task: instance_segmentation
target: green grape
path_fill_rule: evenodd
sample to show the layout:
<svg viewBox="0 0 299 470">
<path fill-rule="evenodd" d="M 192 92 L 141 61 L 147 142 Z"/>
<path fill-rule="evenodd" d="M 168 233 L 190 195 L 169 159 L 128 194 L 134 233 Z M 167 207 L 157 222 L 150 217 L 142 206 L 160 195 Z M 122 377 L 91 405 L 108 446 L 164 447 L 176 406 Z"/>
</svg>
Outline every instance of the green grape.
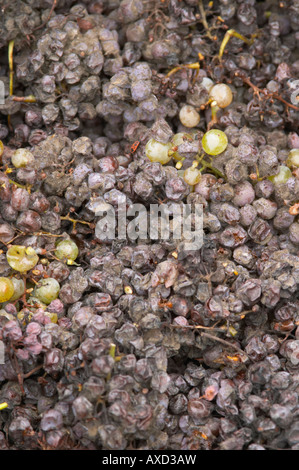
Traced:
<svg viewBox="0 0 299 470">
<path fill-rule="evenodd" d="M 286 161 L 286 165 L 289 167 L 294 167 L 298 168 L 299 166 L 299 149 L 292 149 L 289 153 L 288 157 Z"/>
<path fill-rule="evenodd" d="M 145 153 L 148 159 L 152 162 L 158 162 L 162 164 L 163 165 L 167 163 L 171 160 L 172 156 L 172 152 L 170 152 L 172 145 L 171 143 L 167 143 L 165 144 L 157 141 L 151 138 L 147 143 L 145 147 Z"/>
<path fill-rule="evenodd" d="M 190 167 L 185 170 L 183 178 L 186 183 L 192 186 L 198 184 L 201 178 L 201 173 L 197 168 L 193 167 Z"/>
<path fill-rule="evenodd" d="M 202 146 L 204 151 L 209 155 L 215 156 L 223 152 L 224 152 L 227 147 L 228 143 L 228 140 L 226 134 L 222 131 L 217 129 L 213 129 L 204 134 L 204 135 L 202 139 Z"/>
<path fill-rule="evenodd" d="M 171 142 L 172 142 L 174 147 L 178 147 L 182 144 L 189 140 L 190 141 L 191 140 L 192 141 L 193 139 L 191 134 L 183 133 L 185 132 L 181 132 L 176 134 L 172 137 Z M 174 151 L 173 155 L 172 156 L 175 161 L 180 161 L 182 158 L 178 151 Z"/>
<path fill-rule="evenodd" d="M 34 291 L 34 293 L 35 297 L 45 304 L 47 305 L 57 298 L 60 290 L 60 286 L 56 279 L 52 278 L 48 278 L 39 282 L 37 286 Z"/>
<path fill-rule="evenodd" d="M 11 161 L 15 168 L 20 168 L 25 167 L 35 161 L 35 159 L 33 155 L 29 150 L 22 148 L 16 150 L 13 154 L 11 158 Z"/>
<path fill-rule="evenodd" d="M 10 300 L 13 301 L 18 300 L 25 292 L 25 285 L 23 280 L 22 279 L 18 279 L 14 277 L 11 280 L 13 284 L 14 288 L 14 293 Z"/>
<path fill-rule="evenodd" d="M 77 246 L 75 242 L 70 239 L 66 240 L 64 240 L 58 243 L 56 247 L 55 256 L 60 259 L 73 260 L 73 261 L 77 258 L 79 251 Z"/>
<path fill-rule="evenodd" d="M 14 293 L 14 286 L 12 282 L 9 278 L 4 277 L 0 277 L 0 302 L 2 303 L 7 301 L 10 300 Z"/>
<path fill-rule="evenodd" d="M 11 267 L 17 271 L 22 272 L 26 272 L 32 269 L 37 263 L 39 259 L 38 255 L 37 255 L 35 250 L 31 247 L 27 247 L 18 245 L 12 245 L 8 250 L 6 254 L 7 259 L 8 263 Z"/>
<path fill-rule="evenodd" d="M 279 168 L 279 170 L 278 174 L 274 175 L 268 177 L 269 180 L 273 182 L 273 184 L 277 185 L 282 183 L 286 183 L 288 180 L 288 179 L 292 177 L 292 173 L 290 169 L 286 166 L 282 165 Z"/>
</svg>

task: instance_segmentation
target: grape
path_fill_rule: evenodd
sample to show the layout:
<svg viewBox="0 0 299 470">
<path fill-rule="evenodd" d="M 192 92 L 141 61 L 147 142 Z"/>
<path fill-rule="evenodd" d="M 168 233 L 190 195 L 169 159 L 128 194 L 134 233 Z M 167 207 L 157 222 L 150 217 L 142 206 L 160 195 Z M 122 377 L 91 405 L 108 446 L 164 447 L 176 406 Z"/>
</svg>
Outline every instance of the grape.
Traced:
<svg viewBox="0 0 299 470">
<path fill-rule="evenodd" d="M 5 302 L 9 300 L 10 300 L 14 293 L 14 286 L 12 282 L 9 278 L 4 277 L 0 277 L 0 302 Z"/>
<path fill-rule="evenodd" d="M 183 178 L 186 183 L 192 186 L 195 185 L 199 182 L 201 178 L 201 174 L 199 170 L 198 169 L 193 167 L 190 167 L 185 170 Z"/>
<path fill-rule="evenodd" d="M 48 278 L 39 282 L 37 286 L 34 291 L 34 296 L 42 302 L 48 305 L 49 304 L 58 297 L 59 292 L 60 290 L 60 286 L 56 279 L 52 278 Z"/>
<path fill-rule="evenodd" d="M 233 97 L 230 87 L 225 84 L 215 84 L 211 89 L 209 95 L 211 100 L 216 101 L 218 107 L 220 108 L 224 108 L 230 105 L 232 101 Z"/>
<path fill-rule="evenodd" d="M 73 240 L 69 239 L 68 240 L 64 240 L 58 243 L 56 247 L 55 256 L 60 259 L 73 260 L 73 261 L 77 258 L 79 251 L 77 246 Z"/>
<path fill-rule="evenodd" d="M 201 82 L 201 86 L 207 90 L 209 93 L 211 89 L 214 85 L 214 83 L 211 79 L 207 77 L 203 77 Z"/>
<path fill-rule="evenodd" d="M 192 138 L 191 134 L 183 133 L 185 132 L 181 132 L 176 134 L 172 137 L 171 141 L 175 147 L 178 147 L 182 144 L 188 140 L 192 140 Z M 175 161 L 180 161 L 182 157 L 181 156 L 178 151 L 174 151 L 173 155 L 172 156 Z"/>
<path fill-rule="evenodd" d="M 282 165 L 279 167 L 279 171 L 278 174 L 270 176 L 268 178 L 273 184 L 277 185 L 282 183 L 286 183 L 288 180 L 288 179 L 292 177 L 292 173 L 290 169 L 286 166 Z"/>
<path fill-rule="evenodd" d="M 178 146 L 185 142 L 188 139 L 192 139 L 192 138 L 191 134 L 185 133 L 186 132 L 181 132 L 176 134 L 172 137 L 171 142 L 176 146 Z"/>
<path fill-rule="evenodd" d="M 33 295 L 32 295 L 28 298 L 27 303 L 29 307 L 30 305 L 30 310 L 31 312 L 35 312 L 36 309 L 43 308 L 45 311 L 47 307 L 47 305 L 40 300 L 40 299 Z"/>
<path fill-rule="evenodd" d="M 15 319 L 15 317 L 11 314 L 7 313 L 4 309 L 0 309 L 0 317 L 4 317 L 6 318 L 10 321 L 16 320 Z"/>
<path fill-rule="evenodd" d="M 17 271 L 22 272 L 26 272 L 32 269 L 37 263 L 39 259 L 37 254 L 35 250 L 31 247 L 27 247 L 18 245 L 12 245 L 8 250 L 6 254 L 7 259 L 8 263 L 11 267 Z"/>
<path fill-rule="evenodd" d="M 13 154 L 11 158 L 11 161 L 15 168 L 20 168 L 25 167 L 35 161 L 35 159 L 33 155 L 29 150 L 20 148 L 22 149 L 17 149 Z"/>
<path fill-rule="evenodd" d="M 289 153 L 288 157 L 286 161 L 286 165 L 289 167 L 299 167 L 299 149 L 292 149 Z"/>
<path fill-rule="evenodd" d="M 4 146 L 2 141 L 0 139 L 0 158 L 2 155 L 4 150 Z"/>
<path fill-rule="evenodd" d="M 228 144 L 228 140 L 226 134 L 222 131 L 217 129 L 213 129 L 204 134 L 204 135 L 202 139 L 202 145 L 203 149 L 207 154 L 215 156 L 223 152 L 226 148 Z"/>
<path fill-rule="evenodd" d="M 199 114 L 193 106 L 189 105 L 184 105 L 181 109 L 179 113 L 179 118 L 182 124 L 183 125 L 188 128 L 192 128 L 195 127 L 199 124 L 200 120 L 200 116 Z"/>
<path fill-rule="evenodd" d="M 29 312 L 29 310 L 27 309 L 21 309 L 17 314 L 17 319 L 23 324 L 21 325 L 25 326 L 29 320 L 30 322 L 33 316 L 33 313 Z"/>
<path fill-rule="evenodd" d="M 23 280 L 22 279 L 18 279 L 14 277 L 11 280 L 13 284 L 14 288 L 14 293 L 12 297 L 11 296 L 10 301 L 14 301 L 19 299 L 25 292 L 25 285 Z"/>
<path fill-rule="evenodd" d="M 48 317 L 48 319 L 49 317 L 52 323 L 57 323 L 58 321 L 58 315 L 55 313 L 45 312 L 44 315 Z"/>
<path fill-rule="evenodd" d="M 145 147 L 145 153 L 148 158 L 151 162 L 158 162 L 162 164 L 163 165 L 167 163 L 171 160 L 172 156 L 169 152 L 172 148 L 172 144 L 170 143 L 163 144 L 151 138 L 147 143 Z"/>
</svg>

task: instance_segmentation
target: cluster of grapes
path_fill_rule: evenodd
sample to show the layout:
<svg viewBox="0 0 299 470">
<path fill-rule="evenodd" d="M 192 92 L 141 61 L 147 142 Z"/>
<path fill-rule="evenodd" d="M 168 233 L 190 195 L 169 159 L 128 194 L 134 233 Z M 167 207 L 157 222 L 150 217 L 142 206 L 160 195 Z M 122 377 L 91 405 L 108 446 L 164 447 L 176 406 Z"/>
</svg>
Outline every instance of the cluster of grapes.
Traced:
<svg viewBox="0 0 299 470">
<path fill-rule="evenodd" d="M 34 248 L 18 245 L 10 245 L 6 253 L 6 258 L 8 263 L 13 270 L 23 275 L 23 278 L 18 278 L 15 274 L 11 277 L 0 277 L 0 303 L 11 302 L 16 302 L 26 295 L 26 276 L 37 264 L 39 260 L 39 256 Z M 37 306 L 45 309 L 49 304 L 58 297 L 60 290 L 60 286 L 56 279 L 48 277 L 39 281 L 33 290 L 29 289 L 30 295 L 25 301 L 26 305 Z M 71 265 L 76 259 L 79 253 L 76 243 L 70 239 L 59 241 L 56 247 L 54 254 L 57 259 L 62 260 Z M 23 313 L 19 312 L 18 318 L 21 319 Z"/>
<path fill-rule="evenodd" d="M 190 132 L 179 132 L 172 137 L 169 142 L 165 143 L 160 142 L 152 138 L 148 141 L 145 147 L 145 154 L 151 162 L 158 162 L 164 165 L 173 160 L 178 163 L 175 165 L 178 170 L 178 175 L 182 177 L 186 183 L 192 186 L 196 185 L 201 179 L 202 171 L 208 168 L 218 174 L 214 167 L 203 159 L 206 157 L 214 157 L 223 153 L 227 149 L 228 141 L 226 134 L 222 131 L 218 129 L 211 129 L 204 134 L 201 140 L 201 144 L 204 154 L 197 154 L 194 161 L 188 168 L 181 170 L 183 161 L 185 157 L 180 155 L 180 146 L 187 141 L 191 142 L 197 138 L 198 133 L 193 129 L 200 123 L 200 116 L 196 109 L 190 105 L 185 105 L 180 109 L 179 118 L 184 127 L 192 129 Z M 217 110 L 225 108 L 231 104 L 233 97 L 230 87 L 222 83 L 216 85 L 212 85 L 209 90 L 209 101 L 212 111 L 212 122 L 216 122 L 216 116 Z M 275 185 L 287 182 L 292 176 L 292 170 L 299 168 L 299 149 L 292 149 L 289 154 L 285 163 L 279 167 L 277 174 L 268 177 Z M 202 167 L 198 168 L 199 163 L 202 163 Z"/>
<path fill-rule="evenodd" d="M 201 172 L 209 165 L 202 160 L 206 155 L 211 156 L 216 156 L 224 152 L 228 144 L 228 140 L 226 134 L 222 131 L 217 129 L 213 129 L 205 133 L 201 141 L 202 147 L 205 153 L 204 155 L 197 154 L 191 166 L 184 170 L 180 170 L 182 167 L 182 162 L 184 159 L 178 151 L 181 144 L 188 140 L 191 141 L 196 138 L 196 134 L 188 134 L 181 132 L 174 135 L 169 143 L 162 143 L 157 141 L 152 138 L 148 141 L 145 147 L 145 154 L 151 162 L 158 162 L 164 165 L 171 161 L 173 159 L 177 162 L 176 167 L 179 171 L 179 176 L 182 176 L 185 182 L 191 186 L 197 184 L 201 178 Z M 197 168 L 199 163 L 203 163 L 202 168 Z M 213 170 L 214 167 L 208 166 Z"/>
<path fill-rule="evenodd" d="M 203 155 L 197 154 L 190 167 L 186 168 L 185 170 L 181 170 L 184 157 L 180 155 L 179 147 L 187 141 L 191 142 L 197 138 L 197 132 L 191 129 L 190 133 L 180 132 L 174 135 L 169 142 L 165 143 L 160 142 L 152 138 L 148 141 L 145 147 L 145 154 L 151 162 L 158 162 L 164 165 L 173 160 L 177 161 L 176 166 L 179 176 L 183 177 L 184 181 L 191 186 L 197 185 L 201 178 L 202 171 L 208 167 L 213 171 L 213 167 L 204 161 L 204 157 L 209 156 L 217 156 L 226 150 L 228 143 L 227 135 L 222 131 L 218 129 L 212 129 L 205 133 L 201 141 L 203 151 L 205 152 Z M 231 104 L 233 97 L 230 87 L 225 84 L 221 83 L 209 87 L 209 100 L 207 104 L 211 104 L 212 114 L 212 119 L 215 120 L 216 114 L 218 109 L 227 107 Z M 200 116 L 196 109 L 190 105 L 185 105 L 180 109 L 179 118 L 182 124 L 187 128 L 194 128 L 200 123 Z M 202 163 L 202 167 L 198 169 L 199 163 Z"/>
</svg>

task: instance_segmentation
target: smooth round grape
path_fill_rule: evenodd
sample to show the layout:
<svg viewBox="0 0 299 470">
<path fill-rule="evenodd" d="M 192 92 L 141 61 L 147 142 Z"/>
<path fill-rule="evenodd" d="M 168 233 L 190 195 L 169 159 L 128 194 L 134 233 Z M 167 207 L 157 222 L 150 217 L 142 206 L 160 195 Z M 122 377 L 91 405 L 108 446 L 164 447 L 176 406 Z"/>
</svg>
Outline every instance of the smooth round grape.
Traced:
<svg viewBox="0 0 299 470">
<path fill-rule="evenodd" d="M 74 241 L 70 239 L 66 240 L 64 240 L 58 243 L 56 247 L 55 254 L 57 258 L 66 260 L 70 260 L 74 261 L 77 257 L 79 253 L 78 247 Z"/>
<path fill-rule="evenodd" d="M 14 277 L 11 280 L 13 284 L 14 288 L 14 293 L 10 300 L 13 301 L 18 300 L 25 292 L 25 285 L 23 280 L 22 279 L 18 279 Z"/>
<path fill-rule="evenodd" d="M 158 162 L 162 164 L 163 165 L 167 163 L 171 160 L 172 156 L 172 155 L 169 151 L 171 150 L 172 146 L 170 142 L 165 144 L 157 141 L 155 139 L 151 138 L 147 143 L 145 147 L 145 153 L 148 159 L 152 162 Z"/>
<path fill-rule="evenodd" d="M 4 277 L 0 277 L 0 301 L 1 303 L 10 300 L 14 293 L 14 286 L 12 282 L 9 278 Z"/>
<path fill-rule="evenodd" d="M 196 168 L 192 167 L 190 167 L 186 169 L 183 176 L 184 181 L 188 184 L 192 186 L 198 184 L 201 178 L 201 174 L 200 171 Z"/>
<path fill-rule="evenodd" d="M 193 128 L 197 126 L 199 124 L 200 120 L 200 115 L 193 106 L 189 105 L 184 105 L 181 109 L 179 113 L 179 118 L 183 126 L 187 127 L 188 128 Z"/>
<path fill-rule="evenodd" d="M 231 90 L 229 86 L 225 84 L 215 84 L 211 89 L 209 93 L 209 96 L 211 100 L 216 101 L 217 104 L 219 108 L 224 108 L 230 105 L 233 99 L 233 95 Z"/>
<path fill-rule="evenodd" d="M 34 162 L 35 160 L 34 156 L 29 150 L 20 148 L 22 149 L 17 149 L 13 154 L 11 158 L 11 161 L 15 168 L 20 168 L 25 167 Z"/>
<path fill-rule="evenodd" d="M 217 129 L 213 129 L 204 134 L 204 135 L 202 139 L 202 146 L 204 151 L 209 155 L 215 156 L 221 153 L 226 149 L 228 144 L 228 140 L 226 134 L 222 131 Z"/>
<path fill-rule="evenodd" d="M 37 263 L 39 259 L 37 254 L 35 250 L 31 247 L 27 247 L 18 245 L 12 245 L 8 250 L 6 254 L 7 259 L 8 263 L 11 267 L 17 271 L 22 272 L 26 272 L 32 269 Z"/>
<path fill-rule="evenodd" d="M 60 290 L 60 286 L 56 279 L 52 278 L 48 278 L 41 281 L 40 281 L 34 291 L 34 296 L 38 299 L 43 303 L 47 305 L 57 298 Z"/>
<path fill-rule="evenodd" d="M 282 165 L 279 167 L 279 171 L 278 174 L 270 176 L 268 178 L 273 184 L 277 185 L 282 183 L 286 183 L 288 180 L 288 179 L 292 177 L 292 173 L 290 169 L 286 166 Z"/>
<path fill-rule="evenodd" d="M 299 149 L 292 149 L 289 153 L 286 161 L 286 165 L 289 167 L 294 167 L 298 168 L 299 166 Z"/>
</svg>

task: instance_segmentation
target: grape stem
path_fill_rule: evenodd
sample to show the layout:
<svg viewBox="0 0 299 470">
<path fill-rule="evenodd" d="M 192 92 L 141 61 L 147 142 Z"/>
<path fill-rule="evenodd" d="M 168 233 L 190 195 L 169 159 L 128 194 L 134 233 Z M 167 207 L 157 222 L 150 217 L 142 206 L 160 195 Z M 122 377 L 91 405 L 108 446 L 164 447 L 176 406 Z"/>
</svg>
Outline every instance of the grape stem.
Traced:
<svg viewBox="0 0 299 470">
<path fill-rule="evenodd" d="M 14 96 L 13 95 L 12 100 L 16 102 L 31 103 L 36 103 L 37 100 L 36 99 L 34 96 L 35 95 L 29 95 L 27 96 Z"/>
<path fill-rule="evenodd" d="M 13 68 L 13 54 L 14 44 L 14 40 L 10 40 L 8 46 L 8 53 L 9 73 L 9 95 L 12 96 L 13 94 L 13 77 L 14 73 Z M 10 129 L 11 130 L 12 130 L 11 119 L 11 117 L 9 113 L 7 117 L 8 126 Z"/>
<path fill-rule="evenodd" d="M 213 40 L 217 39 L 217 35 L 216 37 L 211 35 L 210 29 L 207 22 L 206 15 L 203 4 L 202 0 L 199 0 L 199 4 L 198 5 L 201 17 L 201 21 L 206 31 L 206 33 L 207 37 L 211 40 Z"/>
<path fill-rule="evenodd" d="M 89 222 L 78 219 L 77 220 L 70 217 L 68 213 L 66 216 L 60 216 L 60 219 L 63 220 L 69 221 L 73 223 L 73 233 L 76 229 L 76 224 L 79 223 L 87 225 L 91 228 L 95 227 L 94 226 L 94 224 Z"/>
<path fill-rule="evenodd" d="M 252 83 L 249 78 L 244 76 L 243 74 L 236 71 L 234 75 L 237 77 L 241 78 L 243 82 L 247 84 L 253 89 L 254 93 L 258 96 L 259 100 L 261 100 L 260 94 L 264 95 L 266 99 L 276 99 L 282 102 L 287 107 L 289 107 L 297 111 L 299 111 L 299 107 L 298 107 L 288 102 L 282 98 L 279 94 L 270 92 L 266 89 L 262 89 Z"/>
<path fill-rule="evenodd" d="M 40 25 L 34 29 L 33 28 L 33 32 L 38 30 L 44 27 L 50 19 L 52 15 L 54 10 L 57 5 L 58 0 L 54 0 L 48 16 L 45 22 Z"/>
<path fill-rule="evenodd" d="M 254 41 L 254 40 L 257 36 L 257 33 L 253 34 L 250 39 L 247 38 L 233 29 L 229 29 L 226 33 L 221 44 L 219 51 L 218 57 L 219 61 L 221 61 L 225 48 L 227 45 L 231 37 L 235 37 L 241 40 L 247 44 L 251 46 Z"/>
<path fill-rule="evenodd" d="M 204 160 L 205 155 L 204 154 L 202 155 L 198 155 L 194 158 L 203 166 L 199 169 L 200 172 L 205 169 L 208 168 L 217 176 L 225 180 L 225 176 L 217 169 L 215 168 L 209 163 Z"/>
<path fill-rule="evenodd" d="M 228 347 L 232 348 L 238 352 L 243 356 L 248 357 L 244 351 L 234 344 L 230 343 L 230 342 L 211 334 L 207 332 L 200 332 L 201 336 L 208 338 L 212 340 L 217 341 Z M 198 329 L 211 330 L 215 332 L 219 332 L 224 333 L 225 331 L 224 329 L 212 327 L 207 327 L 199 325 L 188 325 L 184 326 L 176 325 L 169 325 L 173 328 L 186 328 L 198 330 Z"/>
<path fill-rule="evenodd" d="M 166 78 L 168 78 L 178 71 L 185 68 L 196 70 L 199 70 L 200 66 L 200 65 L 197 61 L 196 63 L 186 64 L 179 66 L 178 66 L 174 68 L 169 72 L 166 74 Z"/>
</svg>

